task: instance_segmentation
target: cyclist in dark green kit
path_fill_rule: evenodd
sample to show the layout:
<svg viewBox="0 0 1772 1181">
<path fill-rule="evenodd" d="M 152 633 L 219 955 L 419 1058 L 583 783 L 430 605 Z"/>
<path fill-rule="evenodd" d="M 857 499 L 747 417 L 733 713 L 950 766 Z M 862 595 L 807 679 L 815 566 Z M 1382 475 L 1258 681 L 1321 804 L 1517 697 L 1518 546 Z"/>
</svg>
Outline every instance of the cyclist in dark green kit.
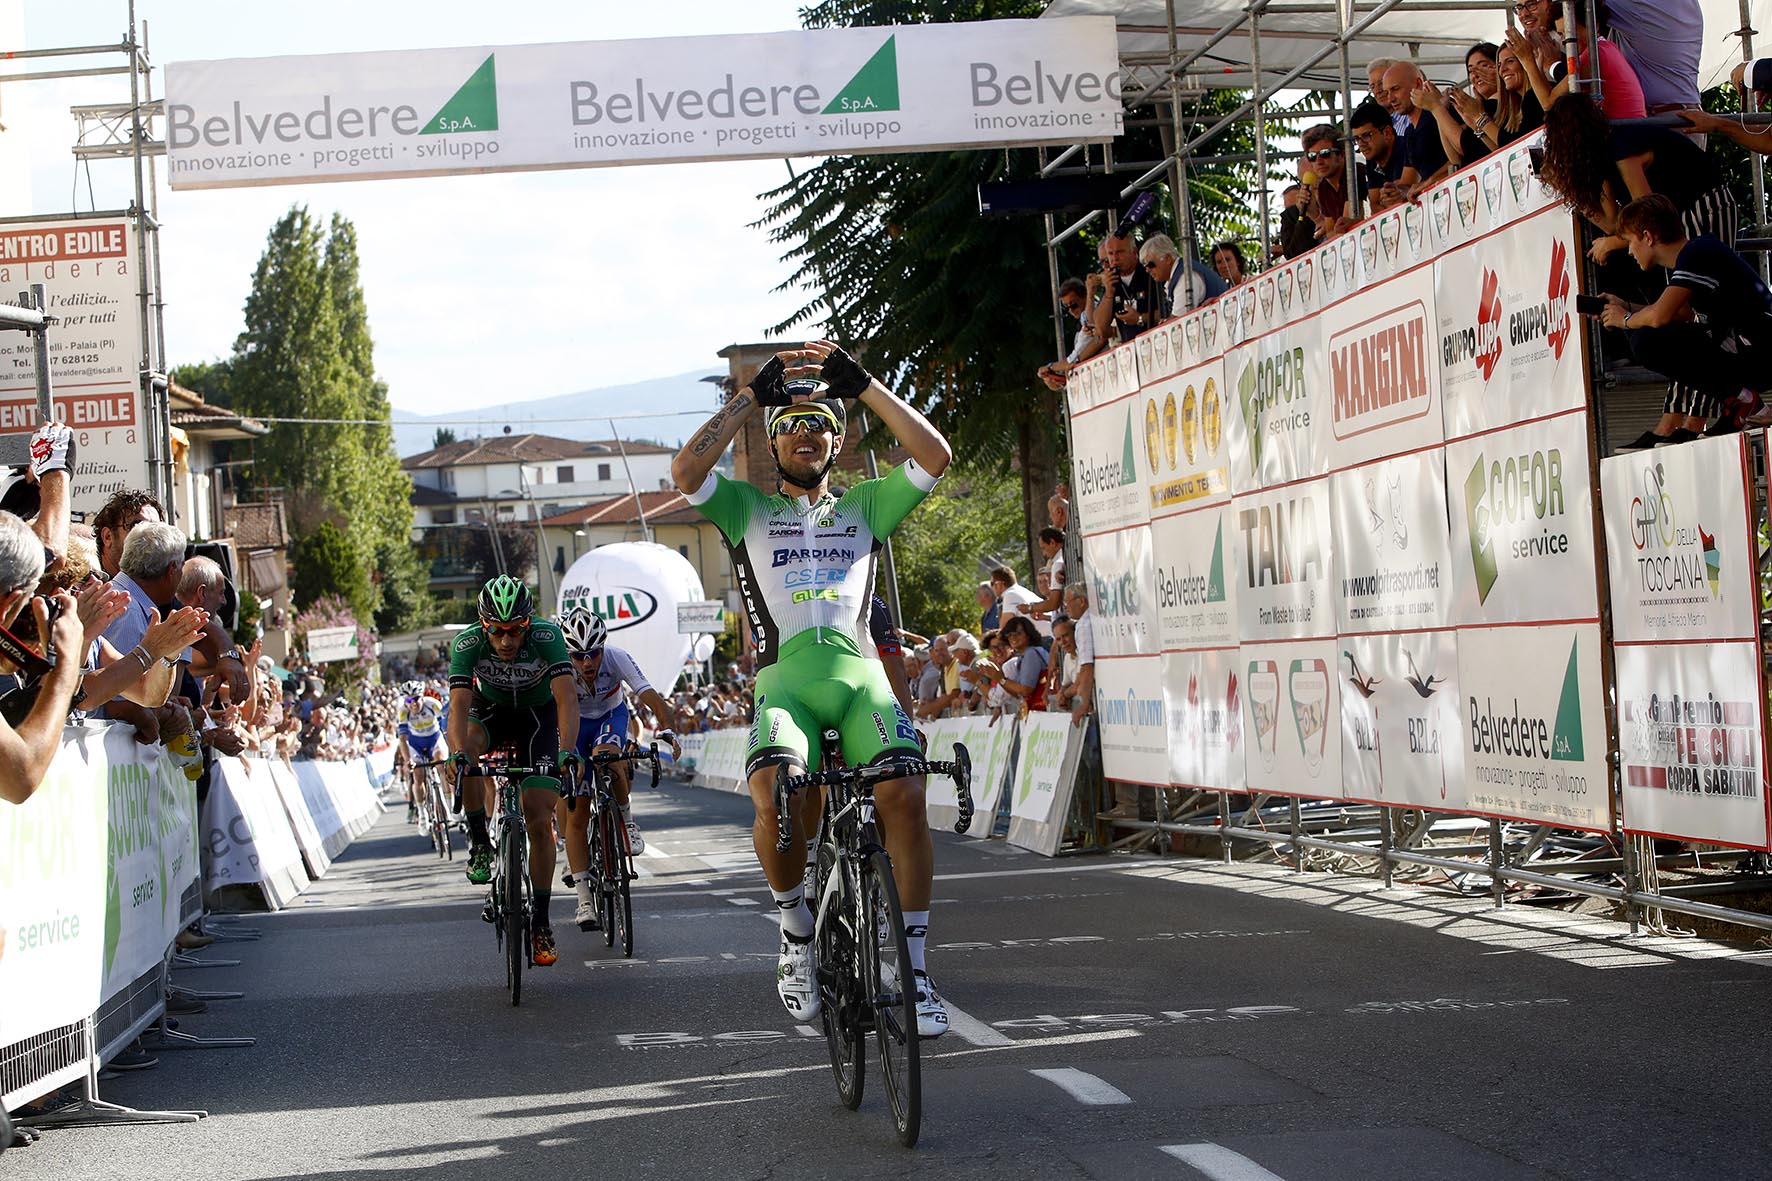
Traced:
<svg viewBox="0 0 1772 1181">
<path fill-rule="evenodd" d="M 794 797 L 794 838 L 786 854 L 777 852 L 777 815 L 773 792 L 777 766 L 805 769 L 823 728 L 839 730 L 845 762 L 855 766 L 922 756 L 916 732 L 893 693 L 868 632 L 875 554 L 891 531 L 931 492 L 952 458 L 948 444 L 927 420 L 832 343 L 820 341 L 777 355 L 703 427 L 672 462 L 675 485 L 721 530 L 735 567 L 757 650 L 754 708 L 746 772 L 755 811 L 753 843 L 780 912 L 782 937 L 777 990 L 790 1015 L 808 1021 L 820 1006 L 812 944 L 813 920 L 803 892 L 807 834 L 817 817 L 802 814 L 801 796 Z M 875 791 L 876 808 L 903 908 L 910 961 L 917 979 L 917 1025 L 924 1038 L 945 1033 L 949 1017 L 924 964 L 934 860 L 921 775 L 880 782 Z M 879 479 L 861 481 L 839 497 L 830 493 L 828 476 L 845 439 L 847 401 L 858 398 L 910 452 L 910 460 Z M 767 407 L 766 427 L 778 477 L 769 491 L 714 473 L 715 462 L 759 406 Z"/>
<path fill-rule="evenodd" d="M 448 741 L 458 763 L 473 762 L 494 748 L 511 747 L 519 764 L 549 771 L 579 760 L 573 750 L 561 747 L 561 737 L 576 741 L 578 708 L 574 674 L 562 634 L 556 624 L 533 620 L 533 601 L 524 583 L 501 575 L 485 585 L 478 602 L 480 623 L 463 631 L 451 647 Z M 550 773 L 537 773 L 523 780 L 522 805 L 528 838 L 530 878 L 533 892 L 532 953 L 536 965 L 549 966 L 558 958 L 547 913 L 556 853 L 553 835 L 554 804 L 562 790 L 559 779 Z M 492 783 L 487 777 L 465 778 L 462 799 L 471 838 L 467 879 L 481 885 L 491 879 L 492 847 L 487 825 Z"/>
</svg>

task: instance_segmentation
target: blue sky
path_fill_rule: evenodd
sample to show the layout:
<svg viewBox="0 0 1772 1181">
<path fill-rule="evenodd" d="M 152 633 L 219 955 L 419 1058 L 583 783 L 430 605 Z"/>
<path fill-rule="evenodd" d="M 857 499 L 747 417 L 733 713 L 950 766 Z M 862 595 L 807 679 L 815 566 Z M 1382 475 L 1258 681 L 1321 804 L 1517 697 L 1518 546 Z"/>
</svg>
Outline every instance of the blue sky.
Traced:
<svg viewBox="0 0 1772 1181">
<path fill-rule="evenodd" d="M 379 369 L 397 407 L 428 413 L 622 383 L 720 364 L 715 352 L 731 342 L 757 340 L 798 303 L 793 293 L 771 293 L 790 273 L 762 232 L 748 227 L 762 212 L 754 195 L 786 180 L 786 166 L 780 160 L 639 167 L 174 193 L 161 178 L 168 353 L 173 364 L 224 356 L 241 327 L 241 310 L 268 228 L 295 202 L 324 218 L 337 210 L 357 225 Z M 772 31 L 797 28 L 797 4 L 783 0 L 692 0 L 648 4 L 379 0 L 137 0 L 154 61 Z M 90 208 L 87 174 L 74 171 L 70 104 L 126 100 L 126 79 L 100 78 L 7 87 L 5 123 L 31 141 L 33 213 Z M 125 0 L 24 0 L 28 48 L 116 41 L 127 22 Z M 97 208 L 121 208 L 129 199 L 130 169 L 121 162 L 90 167 Z"/>
</svg>

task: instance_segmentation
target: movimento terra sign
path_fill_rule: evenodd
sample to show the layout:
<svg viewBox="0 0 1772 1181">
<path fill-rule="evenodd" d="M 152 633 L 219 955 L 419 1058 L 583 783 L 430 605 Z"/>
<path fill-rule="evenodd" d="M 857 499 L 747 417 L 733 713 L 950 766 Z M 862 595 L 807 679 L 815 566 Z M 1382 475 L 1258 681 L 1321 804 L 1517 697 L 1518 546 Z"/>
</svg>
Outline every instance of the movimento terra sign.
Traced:
<svg viewBox="0 0 1772 1181">
<path fill-rule="evenodd" d="M 173 63 L 167 70 L 167 143 L 173 187 L 196 188 L 630 164 L 1110 140 L 1122 130 L 1121 90 L 1114 21 L 1108 16 L 500 47 L 479 47 Z"/>
</svg>

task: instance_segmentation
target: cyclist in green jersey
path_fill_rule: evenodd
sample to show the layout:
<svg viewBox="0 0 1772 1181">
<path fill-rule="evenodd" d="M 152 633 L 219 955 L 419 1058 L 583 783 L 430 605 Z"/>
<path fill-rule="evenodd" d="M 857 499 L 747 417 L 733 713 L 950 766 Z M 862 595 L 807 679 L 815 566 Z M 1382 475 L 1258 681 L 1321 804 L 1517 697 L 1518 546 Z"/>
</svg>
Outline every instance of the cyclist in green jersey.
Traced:
<svg viewBox="0 0 1772 1181">
<path fill-rule="evenodd" d="M 838 729 L 846 762 L 855 766 L 921 755 L 916 731 L 894 695 L 868 632 L 875 554 L 893 530 L 933 488 L 952 458 L 948 444 L 928 421 L 831 342 L 817 341 L 770 359 L 749 386 L 736 393 L 673 460 L 675 485 L 720 529 L 733 561 L 758 652 L 746 774 L 755 809 L 753 843 L 780 912 L 782 936 L 777 989 L 789 1014 L 806 1021 L 818 1013 L 812 915 L 803 894 L 807 829 L 816 822 L 795 796 L 792 847 L 779 854 L 773 788 L 777 765 L 804 770 L 823 728 Z M 899 891 L 917 986 L 919 1033 L 929 1038 L 947 1031 L 947 1013 L 924 963 L 934 859 L 921 776 L 885 781 L 876 788 L 877 813 Z M 859 482 L 840 497 L 831 494 L 828 476 L 845 439 L 846 401 L 859 398 L 910 452 L 911 460 L 881 478 Z M 716 460 L 760 406 L 767 408 L 765 423 L 777 476 L 770 491 L 714 473 Z"/>
<path fill-rule="evenodd" d="M 532 953 L 535 964 L 548 967 L 558 959 L 548 914 L 556 851 L 553 835 L 553 806 L 562 788 L 552 769 L 580 761 L 572 749 L 561 749 L 561 735 L 577 736 L 578 706 L 574 674 L 561 632 L 555 624 L 533 620 L 533 602 L 526 585 L 502 575 L 486 583 L 478 602 L 480 623 L 463 631 L 451 647 L 448 742 L 458 764 L 475 761 L 494 748 L 511 747 L 519 764 L 539 769 L 523 781 L 521 800 L 528 840 L 530 876 L 533 894 Z M 467 879 L 480 885 L 490 880 L 492 851 L 486 810 L 493 802 L 489 777 L 465 778 L 462 800 L 471 837 Z"/>
</svg>

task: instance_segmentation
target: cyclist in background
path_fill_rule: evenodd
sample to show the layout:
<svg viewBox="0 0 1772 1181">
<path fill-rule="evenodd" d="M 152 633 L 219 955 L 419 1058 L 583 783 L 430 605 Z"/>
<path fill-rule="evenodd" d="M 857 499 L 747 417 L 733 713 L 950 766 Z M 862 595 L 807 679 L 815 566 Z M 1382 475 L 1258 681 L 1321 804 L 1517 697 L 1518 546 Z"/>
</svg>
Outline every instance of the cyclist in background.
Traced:
<svg viewBox="0 0 1772 1181">
<path fill-rule="evenodd" d="M 440 758 L 439 745 L 447 713 L 447 704 L 427 685 L 418 681 L 407 682 L 397 721 L 398 746 L 397 757 L 406 770 L 408 779 L 408 822 L 415 820 L 417 808 L 426 800 L 425 776 L 418 764 Z"/>
<path fill-rule="evenodd" d="M 777 971 L 779 995 L 791 1016 L 808 1021 L 820 1006 L 813 950 L 813 918 L 803 890 L 809 817 L 804 796 L 794 797 L 789 851 L 777 852 L 776 767 L 802 771 L 823 728 L 839 730 L 844 760 L 852 766 L 922 757 L 917 732 L 894 694 L 868 634 L 875 555 L 885 538 L 932 490 L 951 460 L 949 445 L 927 420 L 832 343 L 821 341 L 772 357 L 748 386 L 735 393 L 676 456 L 672 469 L 675 485 L 719 527 L 731 555 L 758 649 L 746 774 L 755 811 L 753 843 L 779 910 L 782 935 Z M 878 783 L 875 808 L 902 901 L 907 942 L 916 982 L 919 1034 L 930 1037 L 946 1032 L 949 1017 L 924 963 L 934 862 L 921 775 Z M 882 478 L 862 481 L 838 498 L 829 491 L 829 474 L 843 445 L 847 400 L 859 398 L 897 438 L 912 458 Z M 779 478 L 770 492 L 717 474 L 714 463 L 760 406 L 766 407 L 765 428 Z"/>
<path fill-rule="evenodd" d="M 553 807 L 562 789 L 554 767 L 578 763 L 576 752 L 559 744 L 562 736 L 576 733 L 578 710 L 572 667 L 558 626 L 533 619 L 533 599 L 524 583 L 502 574 L 485 584 L 478 601 L 479 624 L 464 630 L 451 647 L 448 741 L 459 767 L 476 761 L 493 749 L 510 748 L 519 764 L 538 769 L 522 781 L 521 801 L 529 849 L 529 870 L 533 893 L 532 956 L 536 965 L 549 966 L 558 959 L 548 914 L 556 851 L 553 836 Z M 490 881 L 493 855 L 486 810 L 495 804 L 490 777 L 464 777 L 463 805 L 469 830 L 468 880 L 480 885 Z"/>
<path fill-rule="evenodd" d="M 630 737 L 630 714 L 623 686 L 652 714 L 658 739 L 668 742 L 677 758 L 681 750 L 668 723 L 671 716 L 667 701 L 650 685 L 629 653 L 608 643 L 605 620 L 585 607 L 573 607 L 559 620 L 575 675 L 579 717 L 574 748 L 579 757 L 621 749 Z M 590 808 L 579 808 L 566 812 L 565 836 L 567 856 L 578 898 L 575 920 L 585 930 L 596 929 L 596 909 L 587 872 L 589 861 L 588 836 Z M 619 806 L 631 853 L 638 856 L 646 847 L 630 808 L 630 762 L 609 763 L 611 792 Z"/>
</svg>

